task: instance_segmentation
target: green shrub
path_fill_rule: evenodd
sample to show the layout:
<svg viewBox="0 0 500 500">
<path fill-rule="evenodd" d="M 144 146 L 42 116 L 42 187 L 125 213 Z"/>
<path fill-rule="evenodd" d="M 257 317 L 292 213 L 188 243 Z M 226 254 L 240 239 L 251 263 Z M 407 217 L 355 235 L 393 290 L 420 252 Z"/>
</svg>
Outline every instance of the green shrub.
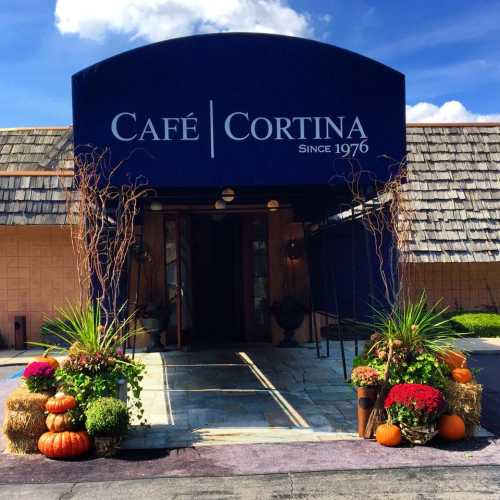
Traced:
<svg viewBox="0 0 500 500">
<path fill-rule="evenodd" d="M 463 332 L 470 332 L 479 337 L 493 337 L 500 336 L 500 314 L 481 312 L 476 313 L 463 313 L 455 315 L 451 318 L 453 324 L 458 331 Z"/>
<path fill-rule="evenodd" d="M 118 399 L 110 397 L 105 397 L 96 399 L 89 404 L 85 412 L 85 423 L 88 433 L 93 436 L 122 436 L 126 434 L 129 422 L 129 416 L 126 404 Z"/>
<path fill-rule="evenodd" d="M 444 391 L 449 375 L 449 370 L 445 364 L 440 362 L 434 354 L 426 352 L 422 352 L 418 354 L 412 353 L 401 359 L 396 355 L 389 369 L 389 384 L 392 386 L 405 383 L 416 384 L 426 384 Z M 377 358 L 373 358 L 368 361 L 368 365 L 378 370 L 382 378 L 385 368 L 386 362 Z"/>
<path fill-rule="evenodd" d="M 94 362 L 97 356 L 79 355 L 75 361 L 75 355 L 70 355 L 56 372 L 56 379 L 61 389 L 66 393 L 74 396 L 78 403 L 78 407 L 84 411 L 95 399 L 110 397 L 115 399 L 118 395 L 118 381 L 122 379 L 127 381 L 131 392 L 130 396 L 131 410 L 141 422 L 144 416 L 144 411 L 140 397 L 142 390 L 142 382 L 145 365 L 137 360 L 131 360 L 128 356 L 122 359 L 112 358 L 113 364 L 96 371 Z"/>
</svg>

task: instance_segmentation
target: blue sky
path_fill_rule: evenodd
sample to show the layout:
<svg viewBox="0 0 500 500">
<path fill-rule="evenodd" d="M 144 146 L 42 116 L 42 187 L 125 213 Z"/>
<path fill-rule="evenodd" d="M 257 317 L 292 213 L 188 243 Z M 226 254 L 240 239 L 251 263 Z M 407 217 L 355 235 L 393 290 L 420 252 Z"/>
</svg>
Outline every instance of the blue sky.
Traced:
<svg viewBox="0 0 500 500">
<path fill-rule="evenodd" d="M 70 76 L 80 69 L 119 52 L 155 41 L 185 34 L 216 31 L 268 31 L 315 38 L 369 56 L 405 73 L 407 78 L 407 116 L 413 121 L 447 121 L 500 120 L 500 0 L 448 0 L 415 2 L 392 0 L 288 0 L 86 0 L 1 0 L 0 19 L 0 93 L 1 127 L 40 125 L 63 125 L 71 123 L 71 99 Z"/>
</svg>

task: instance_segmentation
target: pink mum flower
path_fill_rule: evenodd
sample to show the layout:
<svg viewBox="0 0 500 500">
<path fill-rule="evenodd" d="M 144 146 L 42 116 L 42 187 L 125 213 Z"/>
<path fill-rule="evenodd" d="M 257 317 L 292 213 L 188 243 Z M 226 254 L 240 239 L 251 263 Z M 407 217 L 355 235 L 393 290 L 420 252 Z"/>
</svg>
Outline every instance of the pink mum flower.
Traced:
<svg viewBox="0 0 500 500">
<path fill-rule="evenodd" d="M 55 370 L 53 366 L 46 362 L 33 362 L 28 364 L 23 373 L 23 378 L 40 377 L 51 378 L 54 376 Z"/>
</svg>

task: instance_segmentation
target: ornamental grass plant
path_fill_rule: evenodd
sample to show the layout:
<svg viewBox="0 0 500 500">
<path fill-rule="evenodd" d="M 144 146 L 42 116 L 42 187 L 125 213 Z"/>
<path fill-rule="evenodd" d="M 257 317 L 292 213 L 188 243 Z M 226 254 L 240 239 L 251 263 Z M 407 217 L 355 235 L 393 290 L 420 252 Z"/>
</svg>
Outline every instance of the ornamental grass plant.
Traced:
<svg viewBox="0 0 500 500">
<path fill-rule="evenodd" d="M 60 341 L 56 343 L 38 342 L 30 342 L 30 344 L 44 348 L 48 351 L 57 351 L 68 353 L 82 352 L 91 355 L 98 353 L 105 355 L 114 355 L 117 350 L 125 350 L 128 340 L 141 333 L 141 331 L 133 327 L 135 313 L 128 316 L 124 315 L 126 304 L 121 307 L 119 317 L 123 315 L 123 319 L 114 318 L 105 326 L 99 305 L 89 303 L 82 307 L 69 304 L 64 308 L 58 309 L 56 317 L 45 323 L 44 331 Z"/>
<path fill-rule="evenodd" d="M 463 335 L 454 330 L 450 319 L 444 316 L 448 308 L 439 308 L 439 302 L 428 308 L 426 295 L 424 291 L 415 302 L 404 301 L 400 304 L 396 304 L 390 312 L 376 311 L 376 318 L 373 326 L 377 333 L 372 338 L 371 350 L 379 353 L 387 351 L 388 341 L 392 341 L 394 346 L 413 353 L 428 352 L 436 355 L 441 354 L 453 349 L 455 340 Z"/>
</svg>

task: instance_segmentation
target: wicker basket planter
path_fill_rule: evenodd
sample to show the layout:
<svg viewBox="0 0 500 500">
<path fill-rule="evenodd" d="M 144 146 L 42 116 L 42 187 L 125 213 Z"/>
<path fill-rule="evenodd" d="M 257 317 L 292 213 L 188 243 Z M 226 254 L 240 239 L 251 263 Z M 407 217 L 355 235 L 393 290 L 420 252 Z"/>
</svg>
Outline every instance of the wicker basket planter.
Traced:
<svg viewBox="0 0 500 500">
<path fill-rule="evenodd" d="M 438 431 L 436 428 L 436 424 L 425 426 L 408 426 L 401 422 L 400 427 L 403 437 L 411 443 L 421 445 L 425 444 L 432 440 L 438 433 Z"/>
</svg>

